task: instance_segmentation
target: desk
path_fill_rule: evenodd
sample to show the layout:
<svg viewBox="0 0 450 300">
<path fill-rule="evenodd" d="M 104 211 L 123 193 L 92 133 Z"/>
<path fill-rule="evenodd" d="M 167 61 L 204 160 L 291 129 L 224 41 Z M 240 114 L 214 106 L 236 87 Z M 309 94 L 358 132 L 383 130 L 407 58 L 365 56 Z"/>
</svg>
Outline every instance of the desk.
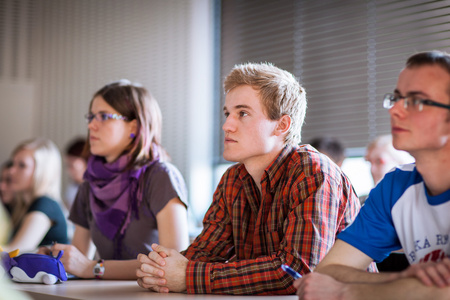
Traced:
<svg viewBox="0 0 450 300">
<path fill-rule="evenodd" d="M 96 300 L 108 299 L 109 300 L 124 299 L 128 300 L 137 299 L 160 299 L 183 300 L 190 299 L 194 300 L 221 299 L 246 300 L 255 299 L 272 299 L 295 300 L 299 299 L 296 295 L 284 296 L 249 296 L 206 295 L 202 294 L 194 295 L 175 293 L 164 294 L 154 293 L 139 287 L 135 281 L 107 280 L 69 280 L 69 281 L 53 285 L 12 283 L 11 288 L 26 292 L 35 300 L 77 299 Z"/>
</svg>

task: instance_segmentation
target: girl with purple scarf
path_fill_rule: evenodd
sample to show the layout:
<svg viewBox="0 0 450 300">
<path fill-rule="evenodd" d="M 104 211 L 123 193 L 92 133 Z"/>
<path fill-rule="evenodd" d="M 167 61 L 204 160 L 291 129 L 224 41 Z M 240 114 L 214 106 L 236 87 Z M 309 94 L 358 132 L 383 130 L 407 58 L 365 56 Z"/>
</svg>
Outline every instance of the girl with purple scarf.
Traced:
<svg viewBox="0 0 450 300">
<path fill-rule="evenodd" d="M 107 85 L 94 94 L 87 117 L 89 137 L 87 147 L 91 154 L 84 177 L 68 218 L 76 225 L 72 245 L 56 244 L 51 249 L 54 255 L 64 249 L 64 254 L 61 260 L 67 272 L 82 278 L 129 279 L 136 279 L 136 270 L 140 265 L 136 259 L 138 254 L 151 252 L 151 243 L 158 243 L 180 250 L 188 247 L 187 214 L 187 193 L 184 180 L 177 168 L 165 160 L 167 155 L 161 145 L 161 114 L 158 104 L 144 87 L 122 80 Z M 100 261 L 89 259 L 91 240 L 96 247 Z"/>
</svg>

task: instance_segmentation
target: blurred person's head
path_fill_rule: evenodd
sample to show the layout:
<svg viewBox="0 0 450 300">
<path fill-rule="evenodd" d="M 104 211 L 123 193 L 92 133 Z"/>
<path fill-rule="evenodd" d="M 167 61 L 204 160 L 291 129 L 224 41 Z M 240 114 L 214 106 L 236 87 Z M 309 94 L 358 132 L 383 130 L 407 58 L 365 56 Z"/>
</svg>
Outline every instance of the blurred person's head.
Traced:
<svg viewBox="0 0 450 300">
<path fill-rule="evenodd" d="M 155 158 L 157 154 L 154 152 L 159 150 L 159 155 L 164 155 L 165 153 L 161 146 L 162 118 L 161 112 L 158 104 L 156 100 L 145 88 L 138 84 L 125 80 L 122 80 L 108 84 L 95 93 L 90 105 L 90 110 L 87 116 L 89 133 L 88 147 L 91 153 L 95 155 L 104 157 L 107 162 L 115 161 L 121 154 L 129 153 L 131 157 L 129 166 L 136 165 L 143 165 Z"/>
<path fill-rule="evenodd" d="M 14 192 L 33 198 L 46 195 L 56 200 L 60 200 L 61 196 L 61 173 L 62 165 L 60 152 L 55 144 L 48 139 L 42 138 L 36 138 L 22 143 L 15 148 L 12 154 L 12 165 L 10 169 L 11 185 Z"/>
<path fill-rule="evenodd" d="M 14 193 L 11 186 L 11 182 L 10 169 L 12 165 L 12 161 L 9 161 L 2 165 L 0 176 L 0 197 L 3 204 L 8 205 L 13 201 Z"/>
<path fill-rule="evenodd" d="M 10 170 L 11 184 L 11 188 L 14 193 L 14 200 L 11 204 L 11 217 L 13 226 L 17 228 L 21 222 L 29 207 L 36 198 L 43 196 L 47 196 L 57 201 L 61 201 L 61 182 L 62 162 L 59 150 L 53 142 L 48 139 L 42 138 L 35 138 L 21 143 L 13 150 L 11 159 L 12 163 Z"/>
<path fill-rule="evenodd" d="M 341 167 L 345 158 L 345 148 L 341 142 L 337 139 L 332 137 L 318 137 L 313 139 L 310 143 L 310 145 L 317 149 L 320 152 L 328 156 L 334 162 L 340 167 Z"/>
<path fill-rule="evenodd" d="M 300 143 L 301 139 L 301 131 L 305 116 L 307 103 L 306 96 L 306 92 L 292 74 L 286 71 L 276 67 L 269 63 L 245 63 L 247 64 L 236 65 L 225 79 L 224 84 L 225 93 L 227 94 L 236 87 L 246 85 L 250 86 L 257 91 L 264 111 L 269 120 L 277 121 L 286 115 L 291 119 L 290 128 L 285 138 L 285 144 L 296 145 Z"/>
<path fill-rule="evenodd" d="M 65 162 L 68 173 L 70 177 L 75 183 L 80 184 L 83 182 L 83 176 L 87 166 L 88 155 L 85 150 L 86 144 L 86 138 L 77 138 L 70 142 L 66 149 L 65 156 Z"/>
<path fill-rule="evenodd" d="M 398 165 L 414 162 L 414 158 L 410 155 L 407 152 L 395 149 L 392 143 L 392 135 L 388 134 L 389 135 L 383 135 L 376 138 L 367 146 L 365 158 L 371 165 L 371 173 L 375 185 L 384 177 L 384 175 L 388 172 L 393 168 Z"/>
</svg>

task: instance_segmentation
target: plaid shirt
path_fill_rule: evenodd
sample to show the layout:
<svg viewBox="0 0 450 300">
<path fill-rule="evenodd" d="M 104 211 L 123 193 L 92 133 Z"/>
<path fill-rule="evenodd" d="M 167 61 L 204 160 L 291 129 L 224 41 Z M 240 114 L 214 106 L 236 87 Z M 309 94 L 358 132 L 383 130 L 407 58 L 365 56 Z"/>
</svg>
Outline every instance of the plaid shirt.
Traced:
<svg viewBox="0 0 450 300">
<path fill-rule="evenodd" d="M 189 259 L 186 275 L 187 293 L 244 294 L 294 294 L 293 279 L 279 267 L 285 263 L 302 274 L 311 272 L 334 244 L 336 235 L 354 220 L 360 208 L 359 201 L 349 181 L 342 171 L 325 156 L 319 153 L 309 146 L 294 147 L 286 146 L 276 159 L 267 167 L 261 181 L 261 194 L 250 175 L 241 163 L 229 168 L 223 176 L 214 194 L 213 201 L 204 218 L 204 229 L 188 249 L 181 253 Z"/>
</svg>

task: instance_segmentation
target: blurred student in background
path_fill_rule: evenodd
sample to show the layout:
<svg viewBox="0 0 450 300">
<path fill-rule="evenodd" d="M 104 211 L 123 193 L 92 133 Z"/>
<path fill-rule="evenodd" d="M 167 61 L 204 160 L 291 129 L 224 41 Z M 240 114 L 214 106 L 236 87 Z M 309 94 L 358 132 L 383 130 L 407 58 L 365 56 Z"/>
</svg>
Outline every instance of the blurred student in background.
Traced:
<svg viewBox="0 0 450 300">
<path fill-rule="evenodd" d="M 342 167 L 343 162 L 345 158 L 345 148 L 341 142 L 337 139 L 332 137 L 317 137 L 312 140 L 309 144 L 320 152 L 328 156 L 335 163 L 340 167 Z"/>
<path fill-rule="evenodd" d="M 18 249 L 22 252 L 33 250 L 41 245 L 48 245 L 55 241 L 62 243 L 67 243 L 67 225 L 60 205 L 61 197 L 61 155 L 55 144 L 50 140 L 42 138 L 37 138 L 23 142 L 12 152 L 11 165 L 8 171 L 11 182 L 11 190 L 14 194 L 7 204 L 10 210 L 13 229 L 13 234 L 9 243 L 2 248 L 6 251 Z"/>
<path fill-rule="evenodd" d="M 12 164 L 11 161 L 8 161 L 2 165 L 0 173 L 0 207 L 0 226 L 1 230 L 0 237 L 0 245 L 3 245 L 7 243 L 10 237 L 12 228 L 11 226 L 10 213 L 10 206 L 13 199 L 14 194 L 11 188 L 11 178 L 9 172 L 9 170 Z"/>
<path fill-rule="evenodd" d="M 12 165 L 12 161 L 8 161 L 3 164 L 1 168 L 0 179 L 0 198 L 2 203 L 8 211 L 9 213 L 10 211 L 10 207 L 14 196 L 14 192 L 12 191 L 11 182 L 10 169 Z"/>
<path fill-rule="evenodd" d="M 139 253 L 149 253 L 152 243 L 157 243 L 180 250 L 186 248 L 189 242 L 187 220 L 187 193 L 183 177 L 175 166 L 167 162 L 167 155 L 161 144 L 161 133 L 162 121 L 161 112 L 157 102 L 144 87 L 124 80 L 106 85 L 93 95 L 86 118 L 88 125 L 89 139 L 87 145 L 91 153 L 84 178 L 72 207 L 69 218 L 75 225 L 75 230 L 72 245 L 55 244 L 52 248 L 54 255 L 60 250 L 66 251 L 61 259 L 67 272 L 83 278 L 132 279 L 136 279 L 136 269 L 140 266 L 136 258 Z M 97 261 L 88 257 L 91 240 L 94 244 L 101 259 Z"/>
<path fill-rule="evenodd" d="M 87 166 L 87 161 L 89 156 L 89 152 L 85 151 L 86 142 L 86 138 L 79 137 L 71 141 L 68 145 L 65 152 L 65 161 L 66 167 L 70 182 L 68 182 L 66 189 L 64 193 L 64 204 L 69 211 L 77 194 L 79 187 L 83 181 L 83 176 L 86 170 Z"/>
<path fill-rule="evenodd" d="M 383 178 L 386 173 L 396 166 L 414 162 L 414 158 L 406 151 L 398 150 L 394 148 L 391 134 L 387 134 L 378 137 L 373 140 L 367 147 L 365 158 L 371 165 L 371 173 L 375 186 Z"/>
</svg>

